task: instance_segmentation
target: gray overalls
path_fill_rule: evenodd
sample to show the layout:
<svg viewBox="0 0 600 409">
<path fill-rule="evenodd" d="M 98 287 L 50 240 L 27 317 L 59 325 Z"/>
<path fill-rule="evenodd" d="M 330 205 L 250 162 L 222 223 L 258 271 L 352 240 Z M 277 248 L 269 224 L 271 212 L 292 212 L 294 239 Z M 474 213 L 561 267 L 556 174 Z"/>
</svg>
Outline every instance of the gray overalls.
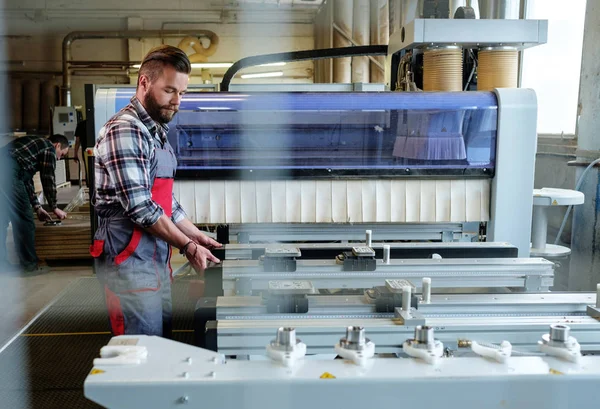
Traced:
<svg viewBox="0 0 600 409">
<path fill-rule="evenodd" d="M 114 335 L 131 334 L 140 334 L 170 337 L 172 328 L 172 303 L 171 292 L 172 270 L 170 265 L 171 249 L 166 242 L 151 235 L 134 223 L 125 215 L 122 206 L 97 206 L 96 211 L 99 218 L 99 226 L 89 253 L 97 259 L 96 272 L 105 290 L 105 297 L 112 331 Z M 162 207 L 168 217 L 172 217 L 172 201 L 173 183 L 177 164 L 175 153 L 167 140 L 161 148 L 154 140 L 155 147 L 150 169 L 150 180 L 153 180 L 152 191 L 152 200 Z"/>
</svg>

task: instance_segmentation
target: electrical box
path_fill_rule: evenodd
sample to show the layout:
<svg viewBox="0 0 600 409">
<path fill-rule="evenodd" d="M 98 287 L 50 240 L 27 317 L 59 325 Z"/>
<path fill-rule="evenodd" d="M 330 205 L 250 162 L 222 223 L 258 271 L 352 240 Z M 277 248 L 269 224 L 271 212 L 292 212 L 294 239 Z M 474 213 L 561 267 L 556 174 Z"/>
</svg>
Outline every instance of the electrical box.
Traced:
<svg viewBox="0 0 600 409">
<path fill-rule="evenodd" d="M 77 113 L 75 107 L 57 106 L 53 108 L 52 123 L 52 134 L 62 134 L 68 139 L 71 144 L 75 141 L 75 132 L 77 125 Z"/>
</svg>

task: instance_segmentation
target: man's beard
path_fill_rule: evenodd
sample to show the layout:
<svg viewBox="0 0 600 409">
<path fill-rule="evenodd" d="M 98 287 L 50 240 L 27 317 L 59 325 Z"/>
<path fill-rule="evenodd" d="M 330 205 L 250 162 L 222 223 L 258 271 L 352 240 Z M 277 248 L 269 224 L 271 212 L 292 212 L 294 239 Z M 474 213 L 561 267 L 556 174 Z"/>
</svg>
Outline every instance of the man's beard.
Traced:
<svg viewBox="0 0 600 409">
<path fill-rule="evenodd" d="M 177 108 L 171 105 L 165 105 L 163 106 L 159 105 L 155 98 L 153 96 L 151 92 L 148 92 L 144 99 L 144 107 L 151 118 L 160 124 L 166 124 L 170 122 L 175 114 L 179 111 Z"/>
</svg>

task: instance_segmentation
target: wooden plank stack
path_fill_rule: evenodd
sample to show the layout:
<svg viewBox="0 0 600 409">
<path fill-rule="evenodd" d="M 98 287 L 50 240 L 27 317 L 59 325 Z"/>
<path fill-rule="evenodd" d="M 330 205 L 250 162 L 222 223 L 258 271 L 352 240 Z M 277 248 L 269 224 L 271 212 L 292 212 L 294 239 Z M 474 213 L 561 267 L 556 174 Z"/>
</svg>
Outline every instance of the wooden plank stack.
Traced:
<svg viewBox="0 0 600 409">
<path fill-rule="evenodd" d="M 62 221 L 62 225 L 50 226 L 44 226 L 44 223 L 36 220 L 36 250 L 38 257 L 42 260 L 86 259 L 91 257 L 89 253 L 89 247 L 91 243 L 91 229 L 89 215 L 88 211 L 80 210 L 82 211 L 69 213 L 67 219 Z"/>
</svg>

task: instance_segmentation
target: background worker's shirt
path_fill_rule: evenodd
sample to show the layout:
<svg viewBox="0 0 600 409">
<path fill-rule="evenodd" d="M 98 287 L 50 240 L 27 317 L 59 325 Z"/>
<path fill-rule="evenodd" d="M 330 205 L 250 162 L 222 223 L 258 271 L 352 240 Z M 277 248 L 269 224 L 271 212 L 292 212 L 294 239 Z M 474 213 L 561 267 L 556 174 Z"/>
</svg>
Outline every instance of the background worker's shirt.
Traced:
<svg viewBox="0 0 600 409">
<path fill-rule="evenodd" d="M 9 146 L 9 151 L 11 156 L 19 166 L 24 173 L 26 179 L 24 181 L 32 206 L 36 207 L 40 205 L 34 190 L 33 179 L 33 175 L 39 171 L 44 194 L 46 200 L 53 211 L 57 206 L 55 177 L 56 163 L 56 150 L 52 143 L 46 138 L 42 136 L 26 136 L 15 139 Z"/>
</svg>

